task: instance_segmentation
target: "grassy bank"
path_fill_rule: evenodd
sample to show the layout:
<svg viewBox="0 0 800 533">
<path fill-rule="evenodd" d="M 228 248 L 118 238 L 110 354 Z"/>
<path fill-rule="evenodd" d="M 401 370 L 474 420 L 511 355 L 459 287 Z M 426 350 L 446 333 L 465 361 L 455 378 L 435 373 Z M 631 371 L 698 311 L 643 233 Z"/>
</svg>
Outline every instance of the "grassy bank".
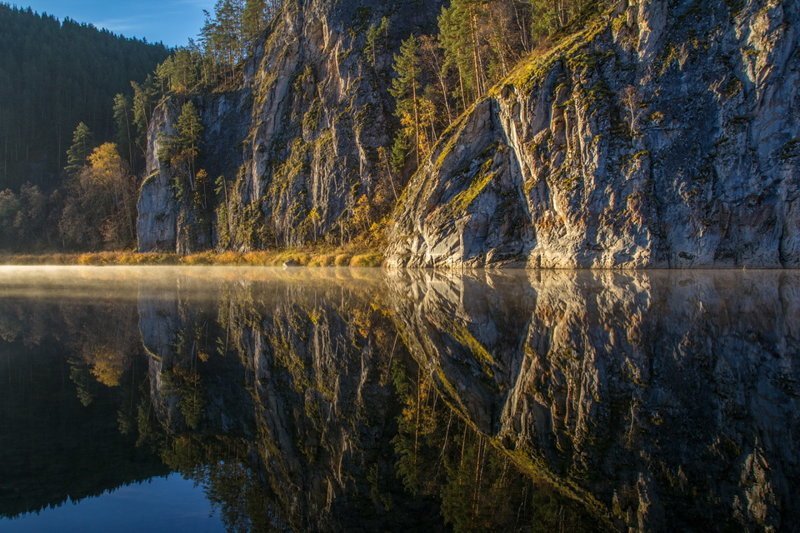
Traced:
<svg viewBox="0 0 800 533">
<path fill-rule="evenodd" d="M 139 253 L 131 251 L 121 251 L 73 254 L 57 253 L 0 255 L 0 264 L 11 265 L 76 265 L 99 266 L 124 265 L 196 265 L 245 266 L 282 266 L 287 263 L 292 265 L 314 267 L 379 267 L 383 262 L 383 254 L 373 250 L 357 249 L 316 248 L 249 252 L 205 252 L 183 256 L 171 253 Z"/>
</svg>

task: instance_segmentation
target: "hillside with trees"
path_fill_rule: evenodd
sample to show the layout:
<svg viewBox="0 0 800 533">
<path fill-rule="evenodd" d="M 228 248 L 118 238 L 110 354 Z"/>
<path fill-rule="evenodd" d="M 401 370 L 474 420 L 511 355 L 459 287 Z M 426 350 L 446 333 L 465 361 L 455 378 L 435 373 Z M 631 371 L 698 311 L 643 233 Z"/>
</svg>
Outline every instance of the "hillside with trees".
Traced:
<svg viewBox="0 0 800 533">
<path fill-rule="evenodd" d="M 190 99 L 203 94 L 236 91 L 243 86 L 243 66 L 274 30 L 273 22 L 284 7 L 284 0 L 218 0 L 196 39 L 169 54 L 163 46 L 120 37 L 94 27 L 0 4 L 0 24 L 7 29 L 0 36 L 0 203 L 0 246 L 14 251 L 127 249 L 135 244 L 136 206 L 139 183 L 143 179 L 148 127 L 155 109 L 167 98 Z M 437 31 L 408 36 L 395 50 L 389 46 L 390 20 L 385 16 L 367 24 L 368 7 L 357 8 L 347 30 L 352 35 L 364 31 L 364 56 L 389 92 L 384 98 L 396 110 L 387 145 L 380 148 L 384 177 L 378 189 L 365 188 L 340 218 L 338 241 L 354 239 L 387 215 L 405 183 L 449 125 L 536 45 L 567 25 L 572 18 L 598 2 L 579 0 L 551 3 L 540 0 L 454 0 L 442 10 L 428 8 Z M 192 219 L 208 228 L 213 218 L 225 220 L 219 236 L 231 245 L 236 244 L 235 207 L 217 197 L 231 188 L 222 177 L 209 177 L 205 169 L 194 167 L 203 160 L 201 116 L 190 100 L 183 108 L 178 135 L 164 137 L 158 156 L 174 168 L 172 186 L 177 202 L 188 202 L 197 213 Z M 388 67 L 378 68 L 379 57 L 389 57 Z"/>
<path fill-rule="evenodd" d="M 81 171 L 94 147 L 94 139 L 116 140 L 128 167 L 136 171 L 143 157 L 143 147 L 134 145 L 144 137 L 135 138 L 131 100 L 133 93 L 131 82 L 144 80 L 170 53 L 163 45 L 127 38 L 68 19 L 61 21 L 51 16 L 0 4 L 0 148 L 0 244 L 17 249 L 61 249 L 76 245 L 71 239 L 62 239 L 58 232 L 64 200 L 75 187 L 67 177 Z M 80 145 L 72 150 L 73 135 L 78 124 Z"/>
<path fill-rule="evenodd" d="M 51 16 L 0 4 L 0 131 L 0 187 L 17 189 L 27 181 L 46 190 L 57 184 L 74 128 L 82 120 L 101 138 L 110 138 L 114 133 L 113 101 L 117 93 L 131 93 L 130 82 L 142 80 L 170 53 L 163 45 L 127 38 L 68 19 L 61 21 Z"/>
<path fill-rule="evenodd" d="M 158 157 L 160 179 L 147 182 L 140 211 L 140 249 L 185 252 L 213 249 L 253 250 L 313 246 L 346 246 L 356 241 L 379 247 L 407 181 L 426 160 L 443 134 L 496 84 L 511 73 L 522 59 L 547 49 L 574 28 L 608 10 L 609 0 L 458 0 L 424 3 L 362 0 L 340 3 L 323 0 L 218 0 L 197 41 L 180 50 L 157 68 L 158 89 L 170 103 L 153 126 L 154 134 L 169 137 L 183 104 L 190 99 L 201 115 L 219 105 L 231 113 L 205 117 L 205 137 L 193 153 L 193 164 L 211 176 L 199 182 L 164 149 Z M 218 164 L 231 159 L 240 143 L 254 150 L 238 168 Z M 250 135 L 235 138 L 218 126 L 224 123 L 249 124 Z M 232 111 L 227 98 L 255 99 L 252 105 Z M 149 205 L 173 204 L 169 212 L 150 213 Z M 208 195 L 207 182 L 214 182 L 216 194 Z M 248 197 L 248 191 L 261 191 L 258 198 Z M 308 13 L 323 14 L 309 23 Z M 202 202 L 195 201 L 200 186 Z"/>
</svg>

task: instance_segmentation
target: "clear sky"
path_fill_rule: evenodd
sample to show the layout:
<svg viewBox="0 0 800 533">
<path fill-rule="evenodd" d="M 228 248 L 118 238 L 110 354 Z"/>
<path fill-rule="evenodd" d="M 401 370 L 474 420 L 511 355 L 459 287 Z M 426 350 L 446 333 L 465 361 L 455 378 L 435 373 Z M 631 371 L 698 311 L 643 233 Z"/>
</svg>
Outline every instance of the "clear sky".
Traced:
<svg viewBox="0 0 800 533">
<path fill-rule="evenodd" d="M 212 9 L 215 0 L 10 0 L 11 4 L 21 7 L 30 7 L 35 11 L 48 13 L 61 19 L 68 17 L 80 22 L 86 22 L 127 36 L 144 38 L 152 42 L 162 42 L 169 46 L 183 45 L 192 37 L 196 36 L 203 23 L 203 9 Z"/>
</svg>

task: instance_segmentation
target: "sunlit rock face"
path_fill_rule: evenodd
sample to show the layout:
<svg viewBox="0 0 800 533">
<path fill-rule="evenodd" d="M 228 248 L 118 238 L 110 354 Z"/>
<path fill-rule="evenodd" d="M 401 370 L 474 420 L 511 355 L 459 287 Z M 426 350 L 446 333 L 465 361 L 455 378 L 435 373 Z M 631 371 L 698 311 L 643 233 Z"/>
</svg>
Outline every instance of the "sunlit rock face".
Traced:
<svg viewBox="0 0 800 533">
<path fill-rule="evenodd" d="M 373 195 L 385 163 L 377 150 L 390 146 L 397 127 L 393 98 L 389 95 L 394 54 L 409 35 L 433 32 L 443 0 L 347 0 L 286 0 L 266 35 L 253 47 L 245 64 L 243 86 L 235 92 L 207 94 L 191 98 L 201 114 L 205 130 L 200 165 L 213 178 L 226 177 L 225 197 L 229 216 L 218 221 L 212 204 L 204 214 L 187 203 L 175 200 L 172 185 L 173 172 L 158 157 L 158 138 L 173 131 L 184 100 L 175 96 L 162 103 L 155 112 L 148 133 L 148 175 L 140 193 L 138 230 L 140 251 L 164 250 L 184 253 L 216 247 L 240 249 L 293 246 L 313 242 L 338 242 L 344 236 L 344 220 L 361 194 Z M 388 31 L 370 54 L 366 51 L 367 28 L 379 26 L 385 16 Z"/>
<path fill-rule="evenodd" d="M 796 500 L 800 423 L 797 361 L 800 354 L 797 273 L 687 273 L 640 275 L 547 272 L 529 274 L 449 277 L 439 274 L 396 275 L 390 283 L 394 315 L 412 354 L 420 359 L 457 410 L 533 473 L 558 480 L 567 491 L 607 516 L 615 527 L 651 530 L 698 528 L 790 529 L 798 519 Z"/>
<path fill-rule="evenodd" d="M 800 5 L 789 0 L 624 0 L 546 52 L 536 52 L 452 125 L 412 179 L 393 214 L 386 256 L 391 267 L 556 267 L 560 268 L 733 267 L 800 267 L 800 54 Z M 394 55 L 405 37 L 433 33 L 443 1 L 288 0 L 243 67 L 244 81 L 239 90 L 192 96 L 205 128 L 200 166 L 213 178 L 226 177 L 220 194 L 197 207 L 189 199 L 176 200 L 173 170 L 158 158 L 159 137 L 173 132 L 184 98 L 170 97 L 155 110 L 148 134 L 148 173 L 140 192 L 137 229 L 139 250 L 186 253 L 215 248 L 243 250 L 348 241 L 352 210 L 361 194 L 373 199 L 386 163 L 379 150 L 389 148 L 398 126 L 389 89 Z M 386 42 L 373 55 L 365 52 L 367 30 L 387 18 Z"/>
<path fill-rule="evenodd" d="M 387 262 L 394 267 L 499 267 L 521 265 L 564 268 L 751 266 L 800 267 L 800 214 L 797 191 L 800 178 L 800 13 L 799 2 L 768 0 L 739 1 L 629 0 L 615 3 L 616 8 L 548 53 L 536 54 L 453 126 L 411 182 L 395 216 Z"/>
</svg>

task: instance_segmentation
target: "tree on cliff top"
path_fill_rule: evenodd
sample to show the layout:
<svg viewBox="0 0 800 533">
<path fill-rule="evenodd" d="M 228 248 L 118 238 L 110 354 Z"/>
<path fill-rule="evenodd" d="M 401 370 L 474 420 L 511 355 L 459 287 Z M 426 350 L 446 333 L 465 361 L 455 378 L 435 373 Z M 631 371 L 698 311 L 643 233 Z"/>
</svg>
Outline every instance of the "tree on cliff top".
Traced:
<svg viewBox="0 0 800 533">
<path fill-rule="evenodd" d="M 158 157 L 163 161 L 168 162 L 175 171 L 174 184 L 176 195 L 179 199 L 183 199 L 185 194 L 185 181 L 188 180 L 190 191 L 196 191 L 195 179 L 196 175 L 196 163 L 200 153 L 200 146 L 204 128 L 199 114 L 196 107 L 191 100 L 183 104 L 176 128 L 176 135 L 162 135 L 159 139 L 159 148 Z"/>
</svg>

